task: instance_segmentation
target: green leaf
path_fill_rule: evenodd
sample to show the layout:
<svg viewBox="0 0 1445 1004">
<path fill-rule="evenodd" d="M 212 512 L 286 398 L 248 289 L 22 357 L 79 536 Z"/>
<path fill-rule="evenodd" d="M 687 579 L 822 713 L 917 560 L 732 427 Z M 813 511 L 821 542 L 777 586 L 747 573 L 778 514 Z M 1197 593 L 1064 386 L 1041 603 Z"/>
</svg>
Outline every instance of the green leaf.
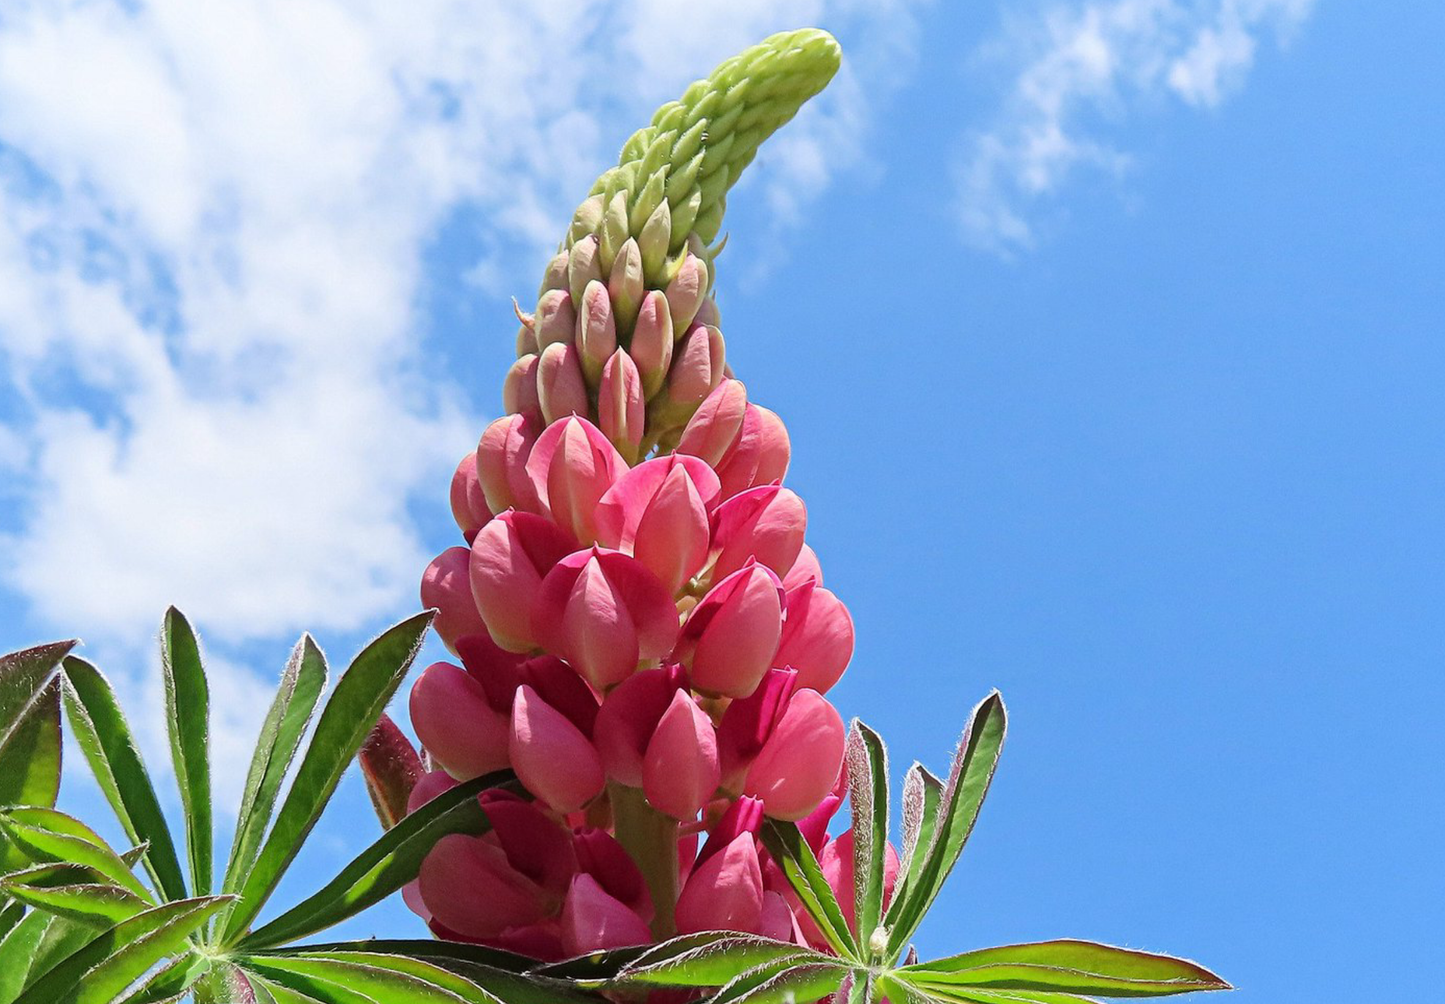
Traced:
<svg viewBox="0 0 1445 1004">
<path fill-rule="evenodd" d="M 239 946 L 251 951 L 288 943 L 339 923 L 395 892 L 417 877 L 423 859 L 441 837 L 453 833 L 480 834 L 491 828 L 476 796 L 488 789 L 515 784 L 515 774 L 504 770 L 455 786 L 424 805 L 388 831 L 350 863 L 323 889 L 243 939 Z"/>
<path fill-rule="evenodd" d="M 54 806 L 58 792 L 61 772 L 60 684 L 51 678 L 19 712 L 8 730 L 0 730 L 0 805 L 25 805 Z"/>
<path fill-rule="evenodd" d="M 56 862 L 80 865 L 89 868 L 146 901 L 151 895 L 134 876 L 119 855 L 96 834 L 77 820 L 57 810 L 33 806 L 21 806 L 0 811 L 0 830 L 22 852 L 37 863 Z"/>
<path fill-rule="evenodd" d="M 998 991 L 936 987 L 917 987 L 900 980 L 895 980 L 887 984 L 890 1001 L 896 1001 L 900 1004 L 1100 1004 L 1095 998 L 1060 992 L 1012 990 Z"/>
<path fill-rule="evenodd" d="M 944 784 L 916 761 L 905 776 L 902 799 L 903 821 L 903 841 L 899 873 L 894 894 L 894 902 L 903 898 L 907 890 L 915 886 L 935 830 Z"/>
<path fill-rule="evenodd" d="M 753 973 L 744 973 L 732 984 L 725 987 L 708 1000 L 708 1004 L 793 1004 L 800 1001 L 814 1001 L 837 992 L 851 969 L 837 963 L 790 966 L 757 982 Z"/>
<path fill-rule="evenodd" d="M 728 932 L 704 932 L 677 937 L 649 948 L 620 968 L 610 982 L 621 984 L 636 984 L 677 987 L 721 987 L 736 977 L 741 971 L 778 963 L 796 964 L 836 962 L 832 958 L 794 944 L 757 936 Z"/>
<path fill-rule="evenodd" d="M 872 974 L 864 969 L 851 973 L 846 985 L 840 992 L 837 999 L 846 1000 L 847 1004 L 871 1004 L 876 998 L 874 991 L 874 979 Z"/>
<path fill-rule="evenodd" d="M 407 966 L 391 966 L 353 961 L 272 957 L 248 958 L 239 960 L 246 971 L 262 976 L 267 981 L 306 995 L 325 1004 L 357 1004 L 361 1001 L 374 1001 L 380 1004 L 496 1004 L 494 996 L 452 973 L 416 960 L 409 961 L 420 973 L 407 972 Z"/>
<path fill-rule="evenodd" d="M 815 855 L 794 823 L 766 818 L 760 832 L 766 848 L 778 864 L 803 905 L 835 952 L 842 957 L 860 961 L 857 944 L 832 890 L 823 875 Z"/>
<path fill-rule="evenodd" d="M 71 731 L 130 842 L 147 846 L 142 861 L 163 897 L 172 901 L 186 897 L 186 887 L 177 852 L 154 789 L 132 733 L 108 680 L 90 663 L 72 656 L 65 659 L 62 665 L 66 683 L 64 699 Z"/>
<path fill-rule="evenodd" d="M 467 951 L 478 946 L 433 941 L 401 942 L 366 941 L 329 946 L 308 946 L 244 957 L 245 964 L 293 966 L 298 960 L 325 961 L 360 964 L 421 977 L 456 991 L 463 986 L 477 987 L 510 1004 L 599 1004 L 599 999 L 569 983 L 533 972 L 520 972 L 515 962 L 521 959 L 504 952 L 504 966 L 500 968 L 478 960 L 487 957 L 488 950 L 478 953 Z M 438 969 L 446 974 L 444 978 L 435 974 Z M 523 960 L 535 967 L 534 960 Z"/>
<path fill-rule="evenodd" d="M 54 886 L 30 886 L 13 883 L 7 879 L 0 887 L 0 892 L 22 903 L 83 924 L 102 929 L 109 927 L 147 909 L 148 903 L 129 890 L 113 884 L 92 883 Z"/>
<path fill-rule="evenodd" d="M 275 805 L 276 796 L 326 684 L 328 671 L 324 655 L 308 633 L 297 643 L 283 672 L 277 692 L 260 732 L 243 793 L 231 854 L 222 888 L 224 892 L 236 892 L 253 865 Z"/>
<path fill-rule="evenodd" d="M 396 690 L 418 652 L 433 615 L 427 611 L 403 621 L 370 643 L 348 667 L 325 705 L 310 742 L 269 835 L 241 889 L 240 900 L 224 920 L 223 943 L 232 943 L 257 915 L 311 831 L 344 772 Z"/>
<path fill-rule="evenodd" d="M 915 882 L 895 894 L 884 921 L 890 934 L 886 957 L 895 959 L 916 930 L 955 864 L 972 829 L 994 774 L 1006 732 L 1006 712 L 1000 695 L 995 691 L 974 709 L 955 755 L 933 834 Z"/>
<path fill-rule="evenodd" d="M 222 897 L 206 897 L 168 903 L 139 914 L 114 926 L 73 953 L 28 987 L 14 1004 L 108 1004 L 159 962 L 184 948 L 188 940 L 227 901 Z"/>
<path fill-rule="evenodd" d="M 183 614 L 171 606 L 165 614 L 161 635 L 162 668 L 167 728 L 186 826 L 186 837 L 193 891 L 198 896 L 208 895 L 212 890 L 213 832 L 209 754 L 209 691 L 195 633 Z"/>
<path fill-rule="evenodd" d="M 61 662 L 78 642 L 71 640 L 42 645 L 0 656 L 0 737 L 8 734 L 22 716 Z"/>
<path fill-rule="evenodd" d="M 0 942 L 4 939 L 19 923 L 25 915 L 26 910 L 24 904 L 14 901 L 0 904 Z"/>
<path fill-rule="evenodd" d="M 388 715 L 383 713 L 359 752 L 358 759 L 373 806 L 384 829 L 392 828 L 405 816 L 410 792 L 425 770 L 417 751 Z"/>
<path fill-rule="evenodd" d="M 33 982 L 96 935 L 94 928 L 42 911 L 31 911 L 0 943 L 0 1004 L 11 1004 L 28 984 Z"/>
<path fill-rule="evenodd" d="M 878 962 L 881 946 L 873 946 L 873 935 L 879 924 L 882 911 L 885 869 L 889 830 L 889 796 L 887 751 L 882 739 L 871 729 L 855 718 L 850 729 L 847 748 L 847 766 L 849 782 L 849 797 L 852 803 L 855 892 L 855 932 L 861 949 L 872 962 Z"/>
<path fill-rule="evenodd" d="M 1067 939 L 983 949 L 900 969 L 898 975 L 914 985 L 981 989 L 1102 993 L 1112 996 L 1158 996 L 1204 990 L 1230 989 L 1229 984 L 1195 963 L 1173 957 L 1078 940 Z"/>
<path fill-rule="evenodd" d="M 211 960 L 195 953 L 187 953 L 177 957 L 156 971 L 120 1001 L 120 1004 L 160 1004 L 177 1000 L 211 970 Z"/>
</svg>

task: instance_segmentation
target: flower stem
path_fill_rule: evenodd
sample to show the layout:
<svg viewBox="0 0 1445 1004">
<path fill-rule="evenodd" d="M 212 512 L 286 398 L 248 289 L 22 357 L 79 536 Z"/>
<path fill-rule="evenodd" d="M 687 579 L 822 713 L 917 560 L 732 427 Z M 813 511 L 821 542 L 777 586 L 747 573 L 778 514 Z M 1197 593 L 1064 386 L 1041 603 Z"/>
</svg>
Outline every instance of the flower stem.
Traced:
<svg viewBox="0 0 1445 1004">
<path fill-rule="evenodd" d="M 654 936 L 661 941 L 676 934 L 674 913 L 679 889 L 678 854 L 678 825 L 676 820 L 654 809 L 647 803 L 642 790 L 611 783 L 609 789 L 616 838 L 629 853 L 644 876 L 654 907 L 652 930 Z"/>
</svg>

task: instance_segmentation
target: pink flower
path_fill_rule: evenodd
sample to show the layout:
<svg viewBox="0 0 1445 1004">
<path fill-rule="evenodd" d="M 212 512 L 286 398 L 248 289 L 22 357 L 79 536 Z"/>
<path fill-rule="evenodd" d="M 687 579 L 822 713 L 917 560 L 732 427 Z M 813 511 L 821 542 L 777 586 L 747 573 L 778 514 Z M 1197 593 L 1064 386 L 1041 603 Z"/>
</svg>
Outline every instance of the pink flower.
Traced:
<svg viewBox="0 0 1445 1004">
<path fill-rule="evenodd" d="M 609 359 L 602 370 L 598 392 L 598 427 L 624 457 L 635 459 L 645 427 L 645 399 L 640 376 L 634 363 L 625 350 L 618 349 Z"/>
<path fill-rule="evenodd" d="M 578 349 L 570 343 L 553 343 L 543 348 L 537 366 L 538 400 L 544 421 L 554 423 L 568 416 L 587 415 L 589 411 L 587 391 Z"/>
<path fill-rule="evenodd" d="M 518 688 L 512 711 L 512 728 L 509 746 L 509 756 L 516 774 L 529 791 L 559 813 L 569 813 L 580 809 L 601 793 L 605 780 L 600 760 L 593 746 L 577 725 L 542 699 L 531 687 L 524 685 Z"/>
<path fill-rule="evenodd" d="M 549 572 L 539 591 L 533 617 L 533 633 L 545 649 L 566 659 L 600 693 L 630 676 L 642 662 L 654 661 L 669 653 L 678 635 L 678 619 L 675 605 L 666 589 L 640 562 L 622 553 L 594 547 L 565 557 Z"/>
<path fill-rule="evenodd" d="M 562 943 L 569 956 L 650 943 L 653 937 L 646 924 L 624 904 L 607 893 L 590 874 L 580 873 L 573 878 L 562 913 Z"/>
<path fill-rule="evenodd" d="M 717 790 L 720 774 L 716 737 L 712 722 L 685 690 L 677 690 L 660 720 L 647 748 L 643 772 L 643 788 L 648 801 L 656 809 L 680 820 L 691 821 Z"/>
<path fill-rule="evenodd" d="M 718 553 L 712 574 L 717 580 L 739 569 L 751 558 L 772 569 L 780 577 L 786 575 L 801 552 L 806 525 L 806 508 L 795 492 L 777 485 L 766 485 L 744 491 L 728 499 L 714 510 L 712 549 Z"/>
<path fill-rule="evenodd" d="M 468 576 L 469 554 L 466 548 L 454 547 L 448 549 L 432 561 L 423 574 L 420 589 L 422 607 L 438 609 L 433 625 L 441 639 L 454 651 L 458 639 L 469 635 L 486 632 L 487 628 L 473 598 Z"/>
<path fill-rule="evenodd" d="M 727 930 L 753 933 L 760 927 L 763 894 L 761 869 L 754 837 L 749 833 L 741 833 L 717 853 L 698 865 L 687 879 L 677 902 L 676 921 L 679 933 L 691 933 L 708 930 Z"/>
<path fill-rule="evenodd" d="M 783 584 L 786 590 L 791 590 L 805 582 L 811 580 L 818 586 L 823 586 L 823 575 L 817 555 L 811 547 L 805 543 L 802 547 L 798 557 L 790 571 L 783 578 Z"/>
<path fill-rule="evenodd" d="M 695 458 L 673 455 L 644 462 L 623 475 L 600 500 L 596 515 L 597 538 L 605 545 L 633 554 L 660 579 L 673 595 L 706 563 L 711 537 L 708 512 L 718 493 L 717 478 L 707 465 Z"/>
<path fill-rule="evenodd" d="M 798 688 L 796 671 L 770 670 L 750 698 L 734 702 L 725 713 L 718 732 L 724 784 L 762 800 L 767 816 L 796 821 L 810 815 L 833 789 L 840 773 L 845 744 L 845 733 L 839 713 L 816 691 Z"/>
<path fill-rule="evenodd" d="M 798 671 L 800 685 L 824 693 L 836 683 L 846 669 L 854 650 L 854 625 L 846 607 L 831 591 L 822 588 L 810 579 L 786 591 L 787 615 L 779 648 L 774 660 L 776 665 L 790 667 Z"/>
<path fill-rule="evenodd" d="M 615 481 L 628 469 L 626 463 L 601 430 L 585 419 L 573 416 L 553 423 L 539 437 L 527 460 L 526 470 L 542 509 L 559 526 L 583 543 L 596 541 L 594 519 L 598 502 Z"/>
<path fill-rule="evenodd" d="M 419 739 L 432 758 L 454 778 L 465 781 L 507 767 L 510 729 L 506 716 L 495 711 L 488 702 L 485 689 L 463 669 L 448 663 L 440 662 L 431 665 L 419 676 L 410 693 L 410 715 Z"/>
<path fill-rule="evenodd" d="M 674 664 L 660 668 L 640 671 L 629 677 L 609 692 L 597 716 L 594 734 L 595 744 L 609 776 L 620 783 L 632 787 L 643 787 L 644 761 L 648 746 L 660 720 L 672 703 L 673 696 L 686 688 L 686 678 L 681 666 Z"/>
<path fill-rule="evenodd" d="M 476 470 L 488 510 L 500 514 L 511 507 L 535 513 L 539 507 L 535 489 L 526 475 L 526 462 L 542 428 L 539 417 L 529 414 L 514 414 L 495 420 L 484 431 L 476 452 Z"/>
<path fill-rule="evenodd" d="M 561 559 L 577 550 L 577 541 L 544 517 L 509 510 L 488 523 L 478 534 L 472 545 L 469 564 L 469 577 L 472 596 L 490 635 L 500 646 L 514 652 L 525 652 L 536 647 L 533 629 L 533 614 L 544 578 Z"/>
<path fill-rule="evenodd" d="M 719 475 L 724 499 L 748 488 L 780 481 L 785 475 L 790 461 L 790 442 L 784 425 L 775 413 L 747 401 L 745 389 L 739 381 L 728 379 L 721 382 L 702 403 L 685 428 L 678 446 L 679 452 L 698 456 L 712 465 Z"/>
<path fill-rule="evenodd" d="M 593 877 L 607 894 L 626 906 L 645 922 L 650 921 L 654 914 L 653 904 L 643 876 L 631 856 L 613 836 L 605 830 L 594 828 L 583 828 L 576 831 L 574 838 L 574 849 L 580 870 Z"/>
<path fill-rule="evenodd" d="M 522 414 L 540 423 L 542 414 L 538 392 L 538 379 L 539 357 L 535 352 L 529 352 L 519 357 L 508 370 L 503 382 L 503 407 L 508 414 Z"/>
<path fill-rule="evenodd" d="M 477 473 L 477 456 L 473 451 L 462 458 L 453 476 L 450 493 L 451 511 L 466 541 L 469 545 L 481 527 L 492 518 L 492 512 L 488 507 Z"/>
<path fill-rule="evenodd" d="M 683 630 L 677 653 L 689 669 L 694 687 L 704 693 L 743 698 L 751 694 L 772 663 L 781 636 L 784 595 L 779 577 L 766 567 L 751 561 L 715 585 L 694 608 Z"/>
</svg>

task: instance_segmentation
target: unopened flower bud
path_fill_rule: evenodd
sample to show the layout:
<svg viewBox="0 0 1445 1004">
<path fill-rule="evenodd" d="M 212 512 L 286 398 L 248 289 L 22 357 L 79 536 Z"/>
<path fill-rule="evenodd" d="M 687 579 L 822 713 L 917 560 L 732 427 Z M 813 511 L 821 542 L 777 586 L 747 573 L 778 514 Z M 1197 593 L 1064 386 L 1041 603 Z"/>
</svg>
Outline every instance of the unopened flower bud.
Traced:
<svg viewBox="0 0 1445 1004">
<path fill-rule="evenodd" d="M 477 472 L 477 458 L 474 450 L 461 459 L 452 478 L 450 493 L 450 503 L 453 516 L 469 545 L 481 527 L 492 518 L 492 513 L 487 505 Z"/>
<path fill-rule="evenodd" d="M 627 210 L 628 192 L 624 190 L 615 193 L 607 204 L 601 222 L 599 232 L 599 263 L 603 274 L 609 274 L 614 270 L 616 261 L 624 244 L 629 238 L 629 223 Z"/>
<path fill-rule="evenodd" d="M 773 570 L 780 578 L 790 570 L 802 548 L 806 525 L 806 508 L 800 497 L 789 489 L 774 485 L 764 485 L 741 492 L 719 505 L 713 514 L 712 549 L 718 553 L 713 572 L 715 579 L 726 576 L 753 559 Z"/>
<path fill-rule="evenodd" d="M 538 393 L 538 373 L 539 355 L 531 353 L 519 357 L 508 370 L 503 385 L 503 409 L 510 414 L 526 414 L 541 417 L 541 411 Z"/>
<path fill-rule="evenodd" d="M 824 693 L 834 685 L 846 669 L 854 650 L 854 626 L 848 610 L 831 591 L 823 588 L 810 578 L 788 590 L 786 600 L 787 616 L 779 649 L 774 659 L 775 665 L 790 667 L 798 672 L 798 685 Z"/>
<path fill-rule="evenodd" d="M 532 325 L 523 323 L 519 327 L 515 344 L 517 357 L 532 353 L 536 353 L 540 351 L 535 331 Z"/>
<path fill-rule="evenodd" d="M 682 246 L 684 236 L 692 230 L 702 205 L 702 195 L 700 191 L 694 191 L 684 200 L 673 208 L 672 240 L 671 245 L 674 252 Z"/>
<path fill-rule="evenodd" d="M 689 669 L 694 687 L 701 692 L 739 698 L 750 695 L 771 666 L 781 634 L 784 595 L 778 577 L 765 566 L 752 562 L 715 585 L 693 610 L 683 630 L 678 652 Z"/>
<path fill-rule="evenodd" d="M 539 506 L 535 492 L 526 474 L 526 462 L 541 430 L 541 420 L 528 414 L 516 414 L 494 420 L 484 432 L 476 452 L 476 467 L 478 479 L 488 508 L 496 514 L 511 508 L 535 512 Z"/>
<path fill-rule="evenodd" d="M 716 497 L 716 478 L 710 469 L 698 459 L 675 454 L 648 461 L 625 473 L 599 502 L 596 519 L 598 539 L 606 545 L 634 554 L 674 594 L 705 565 L 711 536 L 708 511 Z"/>
<path fill-rule="evenodd" d="M 534 330 L 539 351 L 553 344 L 565 344 L 573 341 L 577 322 L 575 303 L 579 303 L 564 289 L 546 291 L 539 299 Z"/>
<path fill-rule="evenodd" d="M 638 241 L 643 263 L 644 279 L 649 286 L 661 286 L 671 241 L 672 225 L 672 213 L 668 202 L 664 198 L 646 219 L 641 229 Z"/>
<path fill-rule="evenodd" d="M 602 194 L 597 194 L 586 199 L 576 208 L 568 234 L 568 242 L 574 246 L 590 235 L 595 234 L 600 228 L 604 208 Z"/>
<path fill-rule="evenodd" d="M 660 668 L 640 671 L 628 677 L 607 694 L 596 719 L 594 741 L 609 776 L 620 783 L 634 788 L 643 786 L 644 760 L 648 745 L 664 712 L 671 706 L 673 695 L 686 688 L 686 678 L 681 666 L 674 664 Z"/>
<path fill-rule="evenodd" d="M 724 346 L 722 334 L 718 329 L 696 324 L 676 347 L 665 388 L 653 403 L 653 418 L 663 428 L 685 424 L 708 394 L 720 384 L 723 378 Z"/>
<path fill-rule="evenodd" d="M 630 332 L 634 325 L 645 288 L 642 257 L 637 242 L 629 237 L 621 246 L 611 266 L 607 284 L 619 332 Z"/>
<path fill-rule="evenodd" d="M 644 762 L 643 785 L 648 802 L 659 811 L 683 821 L 692 821 L 712 797 L 718 785 L 720 774 L 716 736 L 712 722 L 685 690 L 677 690 L 648 745 Z"/>
<path fill-rule="evenodd" d="M 468 567 L 471 593 L 487 630 L 498 645 L 511 652 L 525 652 L 537 647 L 533 632 L 533 612 L 544 577 L 558 561 L 579 548 L 578 543 L 563 530 L 544 517 L 513 510 L 500 515 L 483 527 L 473 543 Z"/>
<path fill-rule="evenodd" d="M 544 271 L 544 276 L 539 292 L 539 298 L 549 290 L 565 290 L 569 289 L 568 274 L 569 254 L 563 250 L 550 259 Z"/>
<path fill-rule="evenodd" d="M 487 630 L 477 606 L 472 597 L 468 579 L 469 553 L 466 548 L 454 547 L 446 550 L 432 561 L 423 574 L 420 589 L 420 597 L 423 607 L 438 609 L 433 626 L 446 645 L 454 650 L 457 639 Z"/>
<path fill-rule="evenodd" d="M 606 892 L 592 875 L 580 873 L 574 877 L 566 898 L 561 917 L 562 943 L 568 955 L 574 956 L 650 943 L 653 939 L 649 928 L 634 911 Z"/>
<path fill-rule="evenodd" d="M 701 404 L 685 428 L 677 447 L 677 452 L 700 457 L 715 469 L 733 449 L 742 432 L 744 419 L 748 405 L 745 386 L 738 380 L 724 379 Z"/>
<path fill-rule="evenodd" d="M 510 727 L 506 716 L 498 713 L 489 705 L 484 688 L 460 667 L 440 662 L 430 666 L 419 676 L 410 693 L 410 715 L 419 739 L 431 757 L 456 779 L 464 781 L 507 767 Z"/>
<path fill-rule="evenodd" d="M 549 705 L 531 688 L 524 685 L 518 689 L 513 707 L 509 756 L 517 776 L 533 795 L 557 812 L 566 813 L 582 808 L 602 791 L 606 779 L 595 750 L 584 734 L 567 718 Z"/>
<path fill-rule="evenodd" d="M 526 470 L 542 509 L 557 524 L 583 543 L 592 543 L 596 538 L 595 518 L 598 502 L 627 469 L 626 463 L 601 430 L 585 419 L 572 416 L 547 426 L 533 447 L 527 461 Z"/>
<path fill-rule="evenodd" d="M 768 739 L 747 771 L 743 791 L 763 801 L 766 813 L 771 817 L 796 821 L 812 812 L 833 787 L 842 764 L 846 739 L 843 723 L 836 709 L 816 691 L 801 688 L 795 692 Z"/>
<path fill-rule="evenodd" d="M 617 349 L 617 333 L 613 313 L 613 306 L 606 287 L 601 282 L 593 280 L 584 290 L 577 330 L 577 341 L 583 373 L 589 385 L 596 385 L 606 362 Z"/>
<path fill-rule="evenodd" d="M 669 306 L 675 334 L 680 336 L 688 330 L 707 295 L 707 266 L 700 258 L 689 253 L 682 261 L 676 273 L 668 284 L 665 293 Z"/>
<path fill-rule="evenodd" d="M 588 282 L 605 279 L 598 257 L 598 238 L 593 234 L 576 242 L 570 250 L 568 268 L 568 290 L 574 302 L 579 302 Z"/>
<path fill-rule="evenodd" d="M 636 462 L 645 424 L 645 400 L 641 378 L 635 364 L 625 349 L 618 349 L 603 368 L 598 391 L 598 427 L 629 463 Z"/>
<path fill-rule="evenodd" d="M 664 385 L 673 356 L 674 344 L 672 320 L 665 295 L 660 291 L 654 290 L 647 293 L 641 304 L 628 350 L 642 379 L 643 393 L 650 399 Z"/>
<path fill-rule="evenodd" d="M 553 343 L 543 350 L 537 368 L 537 397 L 545 422 L 553 423 L 569 415 L 587 415 L 589 410 L 586 386 L 576 347 L 569 343 Z"/>
<path fill-rule="evenodd" d="M 751 933 L 758 927 L 761 917 L 763 891 L 761 870 L 754 838 L 751 833 L 741 833 L 723 849 L 695 868 L 683 888 L 676 907 L 676 920 L 679 933 L 690 933 L 708 930 L 727 930 Z"/>
</svg>

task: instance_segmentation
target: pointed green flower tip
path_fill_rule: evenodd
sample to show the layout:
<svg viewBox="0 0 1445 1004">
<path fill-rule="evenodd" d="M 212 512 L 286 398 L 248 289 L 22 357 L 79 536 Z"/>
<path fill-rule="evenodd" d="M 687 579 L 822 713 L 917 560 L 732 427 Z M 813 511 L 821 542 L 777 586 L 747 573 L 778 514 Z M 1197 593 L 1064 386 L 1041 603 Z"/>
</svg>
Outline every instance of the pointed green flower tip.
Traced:
<svg viewBox="0 0 1445 1004">
<path fill-rule="evenodd" d="M 694 82 L 679 99 L 660 107 L 650 125 L 634 133 L 624 146 L 617 166 L 604 172 L 576 213 L 565 242 L 566 249 L 594 233 L 598 238 L 598 252 L 604 274 L 627 240 L 635 240 L 650 287 L 660 284 L 674 268 L 693 234 L 704 248 L 717 238 L 725 208 L 726 195 L 766 139 L 795 116 L 800 107 L 828 84 L 840 66 L 841 50 L 834 37 L 821 29 L 803 29 L 774 35 L 720 64 L 708 78 Z"/>
</svg>

